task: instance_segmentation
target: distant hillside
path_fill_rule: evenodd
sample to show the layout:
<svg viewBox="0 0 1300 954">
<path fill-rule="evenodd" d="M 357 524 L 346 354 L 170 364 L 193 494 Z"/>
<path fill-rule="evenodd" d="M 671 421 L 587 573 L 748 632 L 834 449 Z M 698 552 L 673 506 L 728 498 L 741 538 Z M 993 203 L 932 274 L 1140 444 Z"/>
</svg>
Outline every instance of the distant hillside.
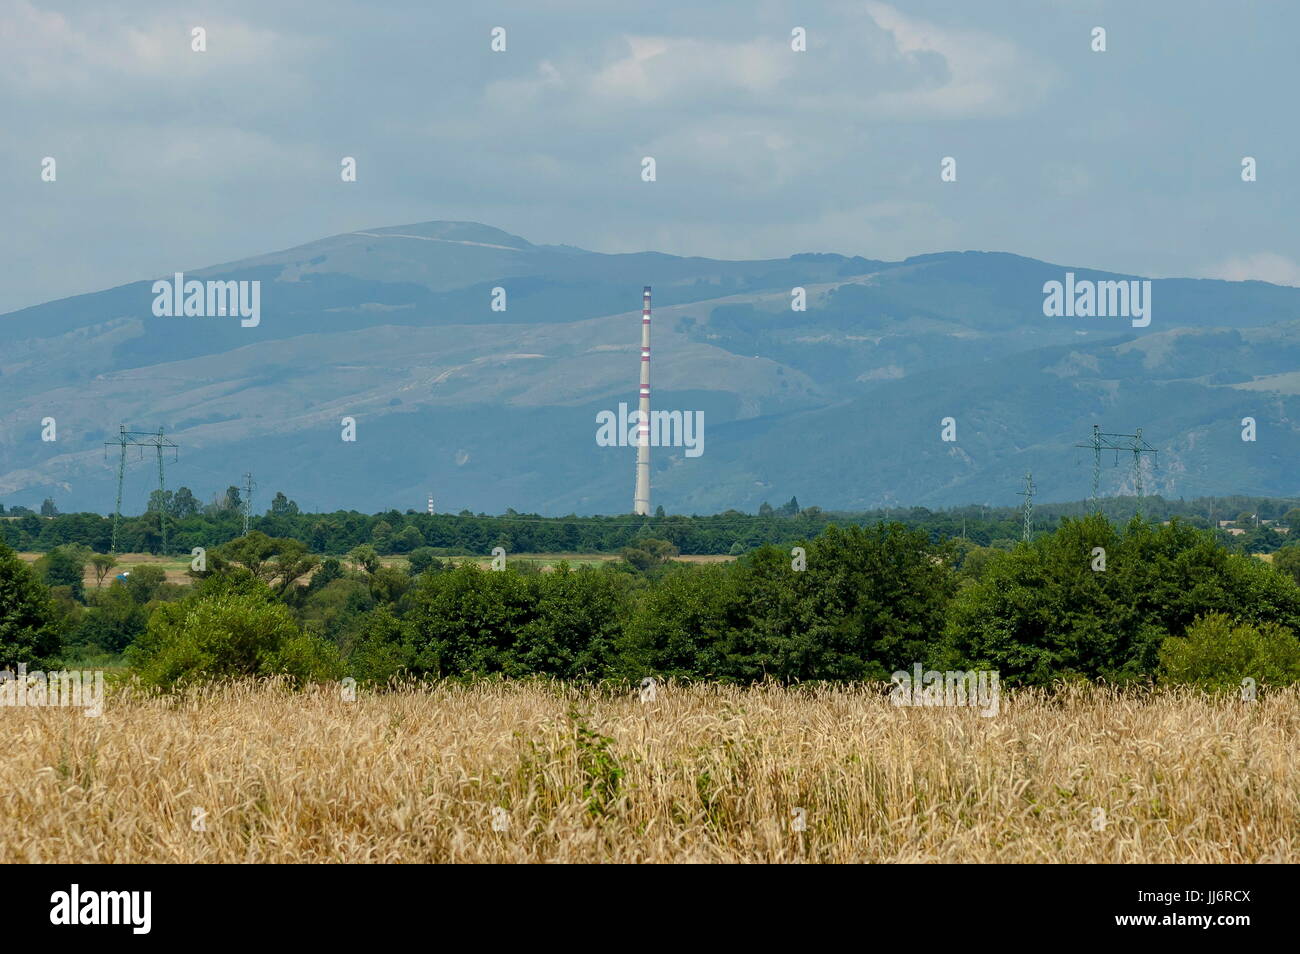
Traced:
<svg viewBox="0 0 1300 954">
<path fill-rule="evenodd" d="M 185 273 L 187 279 L 261 282 L 261 323 L 243 328 L 237 318 L 154 317 L 152 277 L 117 288 L 0 315 L 0 501 L 35 506 L 51 495 L 63 510 L 112 509 L 117 461 L 101 447 L 123 422 L 136 431 L 163 428 L 182 448 L 167 480 L 208 496 L 252 472 L 260 486 L 284 489 L 310 510 L 420 508 L 431 491 L 445 510 L 619 513 L 630 510 L 634 448 L 596 446 L 596 413 L 636 403 L 641 286 L 654 287 L 652 386 L 656 408 L 704 411 L 704 454 L 688 458 L 680 447 L 653 450 L 654 499 L 671 511 L 712 512 L 795 496 L 840 509 L 1014 502 L 1025 470 L 1033 471 L 1041 500 L 1074 500 L 1090 490 L 1091 457 L 1071 445 L 1087 440 L 1093 424 L 1125 434 L 1137 426 L 1163 453 L 1145 480 L 1148 493 L 1292 495 L 1300 413 L 1300 289 L 1250 282 L 1152 280 L 1152 324 L 1137 329 L 1125 318 L 1046 318 L 1042 285 L 1071 271 L 1082 282 L 1130 278 L 997 253 L 949 252 L 894 263 L 817 253 L 770 261 L 730 262 L 646 253 L 611 255 L 539 244 L 475 223 L 435 222 L 350 232 L 280 252 Z M 157 478 L 156 462 L 132 454 L 124 510 L 139 511 Z M 1103 493 L 1131 491 L 1129 461 L 1107 461 Z M 357 441 L 340 440 L 340 419 L 356 419 Z M 807 311 L 791 310 L 791 288 L 806 289 Z M 939 439 L 944 417 L 956 419 L 957 441 Z M 1240 440 L 1244 417 L 1255 418 L 1258 441 Z M 57 441 L 40 440 L 46 417 L 57 421 Z M 506 290 L 506 311 L 491 308 L 497 287 Z"/>
</svg>

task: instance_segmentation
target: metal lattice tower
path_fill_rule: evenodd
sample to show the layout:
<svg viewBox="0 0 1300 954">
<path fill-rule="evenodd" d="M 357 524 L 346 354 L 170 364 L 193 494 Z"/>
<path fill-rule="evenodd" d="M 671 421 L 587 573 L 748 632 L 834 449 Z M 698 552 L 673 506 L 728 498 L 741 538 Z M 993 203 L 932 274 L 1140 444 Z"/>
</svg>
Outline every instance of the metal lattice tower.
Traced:
<svg viewBox="0 0 1300 954">
<path fill-rule="evenodd" d="M 1032 532 L 1033 496 L 1036 489 L 1032 479 L 1032 473 L 1028 471 L 1024 477 L 1025 489 L 1016 493 L 1026 498 L 1023 507 L 1023 541 L 1030 542 Z"/>
<path fill-rule="evenodd" d="M 250 472 L 245 472 L 244 477 L 243 522 L 243 534 L 247 535 L 249 532 L 252 507 L 252 495 L 256 485 Z"/>
<path fill-rule="evenodd" d="M 1102 432 L 1098 425 L 1094 425 L 1090 442 L 1073 445 L 1077 447 L 1092 449 L 1094 456 L 1094 462 L 1091 500 L 1094 511 L 1099 509 L 1098 502 L 1101 465 L 1101 454 L 1103 450 L 1115 451 L 1117 464 L 1120 451 L 1131 451 L 1134 459 L 1133 467 L 1136 494 L 1139 502 L 1139 513 L 1144 492 L 1144 487 L 1141 470 L 1141 454 L 1150 453 L 1154 460 L 1158 451 L 1142 438 L 1142 428 L 1137 428 L 1135 434 L 1121 434 Z"/>
<path fill-rule="evenodd" d="M 126 447 L 131 446 L 141 447 L 141 458 L 145 447 L 154 447 L 157 453 L 159 482 L 159 516 L 161 539 L 161 552 L 167 553 L 167 509 L 165 499 L 165 466 L 164 449 L 173 449 L 174 460 L 178 459 L 178 445 L 165 437 L 161 425 L 156 433 L 127 431 L 124 424 L 119 424 L 119 435 L 116 440 L 104 442 L 105 454 L 109 445 L 118 445 L 120 449 L 118 469 L 117 490 L 110 552 L 116 553 L 118 544 L 126 457 Z"/>
</svg>

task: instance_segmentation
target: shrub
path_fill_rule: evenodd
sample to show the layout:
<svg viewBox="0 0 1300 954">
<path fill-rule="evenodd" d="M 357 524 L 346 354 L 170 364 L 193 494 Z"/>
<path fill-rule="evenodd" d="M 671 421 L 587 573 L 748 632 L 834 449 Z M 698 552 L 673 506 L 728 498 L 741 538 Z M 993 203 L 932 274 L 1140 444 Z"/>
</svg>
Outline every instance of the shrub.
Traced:
<svg viewBox="0 0 1300 954">
<path fill-rule="evenodd" d="M 391 678 L 406 670 L 410 663 L 410 650 L 403 639 L 404 633 L 400 620 L 384 605 L 364 616 L 358 633 L 346 652 L 345 673 L 363 683 L 384 685 Z"/>
<path fill-rule="evenodd" d="M 1227 689 L 1239 687 L 1244 679 L 1250 676 L 1260 685 L 1281 686 L 1300 682 L 1300 643 L 1291 629 L 1274 623 L 1251 624 L 1238 621 L 1221 612 L 1200 618 L 1188 628 L 1185 635 L 1166 638 L 1160 649 L 1161 679 L 1166 682 L 1191 684 L 1208 689 Z"/>
<path fill-rule="evenodd" d="M 1272 566 L 1276 570 L 1289 576 L 1300 583 L 1300 544 L 1290 544 L 1277 550 L 1273 556 Z"/>
<path fill-rule="evenodd" d="M 130 649 L 127 656 L 145 684 L 168 688 L 202 680 L 286 673 L 298 680 L 338 678 L 337 652 L 326 641 L 300 633 L 287 606 L 269 601 L 269 593 L 263 592 L 229 592 L 197 597 L 175 604 L 158 605 L 144 634 Z"/>
<path fill-rule="evenodd" d="M 438 570 L 442 569 L 441 563 L 438 561 L 436 551 L 429 547 L 418 547 L 410 551 L 408 558 L 408 571 L 411 576 L 417 577 L 437 565 Z"/>
</svg>

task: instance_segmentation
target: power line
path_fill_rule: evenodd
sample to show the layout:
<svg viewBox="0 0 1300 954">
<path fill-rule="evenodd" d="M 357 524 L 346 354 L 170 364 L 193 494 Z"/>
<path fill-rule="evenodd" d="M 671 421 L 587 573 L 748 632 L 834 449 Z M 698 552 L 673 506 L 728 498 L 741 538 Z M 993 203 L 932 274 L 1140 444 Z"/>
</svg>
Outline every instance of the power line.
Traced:
<svg viewBox="0 0 1300 954">
<path fill-rule="evenodd" d="M 256 487 L 251 472 L 247 472 L 243 475 L 245 482 L 244 488 L 243 513 L 243 534 L 247 535 L 249 531 L 252 506 L 252 501 L 253 491 Z"/>
<path fill-rule="evenodd" d="M 161 553 L 167 553 L 166 503 L 165 498 L 164 448 L 174 450 L 174 460 L 178 459 L 178 445 L 164 437 L 164 431 L 161 425 L 156 433 L 127 431 L 124 424 L 120 424 L 118 440 L 104 442 L 106 456 L 108 445 L 117 444 L 120 448 L 115 509 L 110 553 L 116 553 L 121 519 L 121 510 L 127 446 L 141 446 L 141 457 L 145 446 L 156 448 L 158 462 L 159 488 L 159 517 L 161 537 Z"/>
<path fill-rule="evenodd" d="M 1141 469 L 1141 454 L 1148 453 L 1153 455 L 1153 462 L 1158 451 L 1142 438 L 1142 428 L 1137 428 L 1135 434 L 1121 434 L 1102 432 L 1099 426 L 1094 424 L 1091 441 L 1073 446 L 1093 450 L 1094 460 L 1091 501 L 1095 512 L 1099 509 L 1098 501 L 1102 450 L 1115 451 L 1117 464 L 1120 451 L 1132 451 L 1134 458 L 1134 478 L 1139 514 L 1144 491 Z"/>
<path fill-rule="evenodd" d="M 1025 489 L 1016 493 L 1026 498 L 1023 505 L 1023 541 L 1030 542 L 1032 532 L 1033 497 L 1035 490 L 1031 472 L 1027 472 L 1024 477 Z"/>
</svg>

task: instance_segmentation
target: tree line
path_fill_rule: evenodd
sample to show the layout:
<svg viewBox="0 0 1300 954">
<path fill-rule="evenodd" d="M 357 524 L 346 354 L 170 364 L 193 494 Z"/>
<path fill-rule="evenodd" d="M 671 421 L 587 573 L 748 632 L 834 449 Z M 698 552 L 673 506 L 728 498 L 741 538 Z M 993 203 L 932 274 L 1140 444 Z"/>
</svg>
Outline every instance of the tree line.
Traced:
<svg viewBox="0 0 1300 954">
<path fill-rule="evenodd" d="M 506 559 L 500 571 L 441 559 L 429 548 L 416 549 L 407 560 L 385 561 L 369 543 L 342 557 L 315 554 L 303 541 L 253 531 L 212 549 L 184 583 L 168 582 L 158 566 L 138 566 L 123 580 L 93 564 L 94 586 L 81 582 L 92 553 L 73 544 L 57 547 L 29 566 L 0 546 L 0 664 L 45 665 L 121 654 L 146 683 L 167 687 L 213 677 L 283 673 L 300 680 L 352 678 L 381 685 L 395 676 L 458 678 L 545 676 L 571 680 L 707 679 L 731 682 L 885 680 L 898 669 L 993 669 L 1007 685 L 1046 685 L 1066 678 L 1129 684 L 1162 679 L 1234 687 L 1247 677 L 1266 687 L 1300 681 L 1300 561 L 1283 567 L 1226 548 L 1212 533 L 1176 519 L 1165 525 L 1135 517 L 1122 526 L 1098 514 L 1063 518 L 1056 529 L 1006 549 L 981 546 L 968 539 L 933 541 L 925 531 L 896 522 L 827 527 L 792 546 L 764 545 L 727 564 L 682 564 L 668 540 L 643 537 L 613 564 L 541 570 L 534 562 Z"/>
<path fill-rule="evenodd" d="M 428 546 L 444 555 L 485 554 L 499 546 L 512 553 L 616 553 L 646 536 L 667 540 L 682 554 L 742 554 L 767 544 L 784 545 L 815 536 L 831 524 L 869 526 L 882 521 L 902 523 L 925 533 L 933 543 L 956 537 L 981 545 L 1010 549 L 1021 539 L 1023 518 L 1019 508 L 969 506 L 934 511 L 920 507 L 845 513 L 800 506 L 795 497 L 777 508 L 764 503 L 755 515 L 732 510 L 713 515 L 632 515 L 547 517 L 508 510 L 505 514 L 426 514 L 413 511 L 305 513 L 281 491 L 264 514 L 248 514 L 249 526 L 272 537 L 298 539 L 314 552 L 338 556 L 368 543 L 382 555 L 401 555 Z M 1179 517 L 1194 527 L 1211 530 L 1225 547 L 1243 553 L 1269 553 L 1300 537 L 1300 510 L 1293 499 L 1230 497 L 1175 501 L 1153 498 L 1116 498 L 1100 501 L 1101 512 L 1113 521 L 1124 522 L 1138 512 L 1155 522 Z M 183 555 L 195 547 L 211 549 L 244 533 L 245 502 L 233 485 L 202 507 L 189 488 L 154 494 L 145 514 L 121 518 L 117 551 L 160 554 L 165 520 L 169 551 Z M 90 513 L 60 514 L 49 500 L 43 517 L 20 508 L 1 509 L 0 541 L 19 551 L 44 551 L 74 543 L 107 553 L 113 537 L 113 517 Z M 1043 505 L 1034 512 L 1034 533 L 1053 532 L 1065 517 L 1081 517 L 1095 509 L 1088 502 Z"/>
</svg>

